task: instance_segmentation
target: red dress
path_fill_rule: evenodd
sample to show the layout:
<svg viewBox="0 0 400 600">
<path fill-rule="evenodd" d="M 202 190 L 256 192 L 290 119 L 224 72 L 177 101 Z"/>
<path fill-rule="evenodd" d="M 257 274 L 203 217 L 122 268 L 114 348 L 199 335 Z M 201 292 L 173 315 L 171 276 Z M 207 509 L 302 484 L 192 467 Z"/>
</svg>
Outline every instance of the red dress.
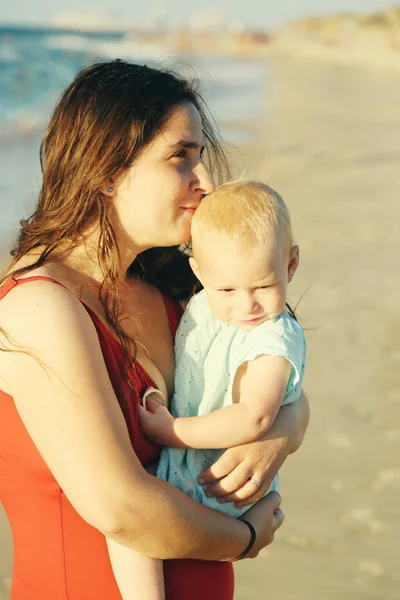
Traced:
<svg viewBox="0 0 400 600">
<path fill-rule="evenodd" d="M 109 561 L 105 538 L 99 531 L 84 521 L 69 502 L 39 453 L 24 426 L 11 396 L 0 390 L 0 500 L 3 504 L 11 525 L 14 544 L 14 562 L 11 595 L 11 600 L 122 600 Z M 129 372 L 130 386 L 124 378 L 124 357 L 121 346 L 93 312 L 84 305 L 96 328 L 110 379 L 126 419 L 133 448 L 143 465 L 158 456 L 160 448 L 146 440 L 140 427 L 137 407 L 146 388 L 155 385 L 138 363 Z M 233 572 L 231 564 L 192 560 L 176 560 L 164 562 L 167 600 L 233 600 Z M 164 297 L 171 331 L 174 336 L 181 312 L 178 304 Z M 45 277 L 30 277 L 17 281 L 10 279 L 0 289 L 0 300 L 15 286 L 39 279 L 57 282 Z"/>
</svg>

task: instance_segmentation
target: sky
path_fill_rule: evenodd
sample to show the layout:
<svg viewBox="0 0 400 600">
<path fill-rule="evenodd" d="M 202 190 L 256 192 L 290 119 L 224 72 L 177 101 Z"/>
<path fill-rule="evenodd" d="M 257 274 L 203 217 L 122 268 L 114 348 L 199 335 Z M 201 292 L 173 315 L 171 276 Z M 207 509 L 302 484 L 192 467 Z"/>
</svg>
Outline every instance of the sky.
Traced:
<svg viewBox="0 0 400 600">
<path fill-rule="evenodd" d="M 83 9 L 83 0 L 13 0 L 2 3 L 0 10 L 0 22 L 43 23 L 51 21 L 60 13 L 108 14 L 121 21 L 137 23 L 147 19 L 153 15 L 167 15 L 168 20 L 172 23 L 182 24 L 194 13 L 224 13 L 227 18 L 240 21 L 249 27 L 268 28 L 296 18 L 344 11 L 351 12 L 372 12 L 393 6 L 394 3 L 387 0 L 217 0 L 204 0 L 200 3 L 186 0 L 85 0 Z"/>
</svg>

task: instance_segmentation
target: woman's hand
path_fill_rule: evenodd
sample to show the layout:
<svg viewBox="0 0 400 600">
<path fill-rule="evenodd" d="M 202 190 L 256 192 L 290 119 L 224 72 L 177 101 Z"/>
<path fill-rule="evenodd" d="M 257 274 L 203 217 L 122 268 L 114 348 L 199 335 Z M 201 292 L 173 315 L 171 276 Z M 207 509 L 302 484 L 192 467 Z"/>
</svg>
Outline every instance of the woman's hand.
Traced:
<svg viewBox="0 0 400 600">
<path fill-rule="evenodd" d="M 269 431 L 258 440 L 249 444 L 245 444 L 231 448 L 225 451 L 218 461 L 201 474 L 198 483 L 209 484 L 208 493 L 219 498 L 221 502 L 235 502 L 237 507 L 240 508 L 254 503 L 264 496 L 285 459 L 300 446 L 308 423 L 309 413 L 308 401 L 303 393 L 298 401 L 281 408 L 278 415 Z M 254 480 L 262 484 L 257 485 Z"/>
<path fill-rule="evenodd" d="M 275 532 L 281 525 L 284 519 L 284 515 L 280 508 L 281 496 L 276 492 L 271 492 L 247 512 L 245 518 L 254 526 L 256 533 L 256 540 L 253 547 L 245 558 L 254 558 L 259 554 L 260 550 L 273 541 Z"/>
<path fill-rule="evenodd" d="M 288 454 L 288 448 L 286 439 L 267 439 L 264 435 L 259 441 L 231 448 L 222 455 L 220 459 L 201 475 L 201 479 L 210 484 L 207 491 L 212 496 L 217 496 L 220 502 L 235 502 L 238 508 L 257 502 L 268 490 L 275 476 Z M 255 480 L 261 483 L 260 487 L 250 480 Z"/>
</svg>

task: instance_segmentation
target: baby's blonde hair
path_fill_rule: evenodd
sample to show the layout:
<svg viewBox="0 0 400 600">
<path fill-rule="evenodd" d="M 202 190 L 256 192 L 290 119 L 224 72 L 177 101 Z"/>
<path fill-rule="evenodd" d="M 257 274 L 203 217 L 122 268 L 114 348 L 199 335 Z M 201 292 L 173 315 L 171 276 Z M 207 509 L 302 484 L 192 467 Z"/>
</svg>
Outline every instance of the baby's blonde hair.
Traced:
<svg viewBox="0 0 400 600">
<path fill-rule="evenodd" d="M 269 251 L 278 246 L 289 252 L 293 245 L 293 240 L 290 215 L 285 203 L 279 194 L 266 184 L 254 181 L 238 181 L 222 185 L 204 199 L 195 213 L 192 223 L 192 232 L 193 252 L 195 256 L 198 252 L 198 242 L 210 233 L 222 234 L 234 242 L 239 244 L 244 250 L 253 249 L 260 249 Z"/>
</svg>

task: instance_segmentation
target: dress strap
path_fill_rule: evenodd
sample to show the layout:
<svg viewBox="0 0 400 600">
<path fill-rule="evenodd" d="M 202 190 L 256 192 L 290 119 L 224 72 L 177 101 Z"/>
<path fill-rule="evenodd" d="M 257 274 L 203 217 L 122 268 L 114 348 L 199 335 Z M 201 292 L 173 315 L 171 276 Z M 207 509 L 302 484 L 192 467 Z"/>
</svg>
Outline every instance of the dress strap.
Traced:
<svg viewBox="0 0 400 600">
<path fill-rule="evenodd" d="M 183 309 L 182 308 L 177 300 L 173 300 L 163 294 L 163 299 L 167 314 L 170 329 L 173 340 L 175 337 L 176 331 L 178 327 L 180 319 L 183 313 Z"/>
<path fill-rule="evenodd" d="M 24 278 L 17 279 L 12 276 L 0 287 L 0 301 L 4 297 L 15 287 L 19 285 L 33 281 L 42 280 L 48 281 L 59 285 L 67 289 L 65 285 L 54 279 L 50 277 L 44 276 L 32 276 Z"/>
</svg>

